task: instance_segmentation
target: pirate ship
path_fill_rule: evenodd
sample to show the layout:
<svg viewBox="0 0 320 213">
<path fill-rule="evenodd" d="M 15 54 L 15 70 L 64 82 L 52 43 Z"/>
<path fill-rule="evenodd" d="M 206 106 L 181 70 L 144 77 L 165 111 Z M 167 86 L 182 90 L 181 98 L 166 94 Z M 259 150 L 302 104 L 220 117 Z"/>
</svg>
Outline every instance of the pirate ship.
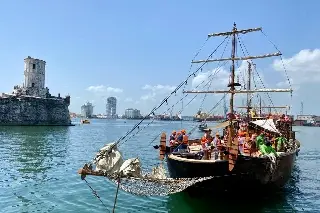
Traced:
<svg viewBox="0 0 320 213">
<path fill-rule="evenodd" d="M 177 178 L 184 178 L 207 177 L 211 176 L 217 177 L 194 185 L 188 189 L 200 188 L 212 190 L 228 190 L 239 189 L 239 187 L 258 189 L 262 187 L 267 189 L 283 187 L 290 177 L 296 156 L 299 149 L 299 143 L 295 138 L 295 134 L 292 128 L 292 120 L 287 119 L 288 117 L 284 115 L 280 116 L 263 116 L 261 112 L 258 117 L 251 104 L 251 95 L 255 93 L 269 92 L 288 92 L 292 93 L 292 89 L 251 89 L 251 68 L 253 59 L 259 59 L 276 56 L 280 56 L 281 52 L 256 56 L 235 57 L 235 52 L 237 45 L 237 35 L 263 30 L 260 28 L 237 30 L 235 23 L 232 31 L 228 32 L 208 34 L 209 37 L 222 36 L 232 36 L 232 49 L 231 58 L 212 59 L 193 61 L 191 63 L 204 63 L 222 61 L 232 61 L 230 81 L 228 85 L 229 90 L 207 91 L 185 91 L 183 93 L 230 94 L 230 103 L 228 117 L 227 121 L 212 128 L 223 129 L 225 144 L 215 144 L 211 147 L 204 146 L 205 142 L 201 144 L 201 139 L 189 139 L 185 143 L 189 147 L 186 149 L 179 149 L 184 142 L 179 145 L 166 154 L 167 163 L 170 177 Z M 271 135 L 275 137 L 281 137 L 288 141 L 286 149 L 277 150 L 271 155 L 259 152 L 259 148 L 255 141 L 251 139 L 251 135 L 257 135 L 261 134 L 263 138 L 267 135 Z M 244 60 L 248 61 L 248 80 L 246 89 L 235 89 L 241 85 L 235 81 L 235 61 Z M 246 108 L 246 113 L 240 115 L 234 113 L 234 99 L 236 94 L 247 94 L 247 106 L 237 108 Z M 248 142 L 248 147 L 244 150 L 244 144 L 240 142 L 241 132 L 245 132 L 244 141 Z M 164 152 L 164 142 L 163 140 L 159 150 Z M 267 108 L 287 108 L 286 106 L 282 107 L 264 107 Z M 216 157 L 211 157 L 213 151 Z M 217 137 L 217 141 L 222 140 Z M 277 143 L 273 146 L 277 148 Z"/>
<path fill-rule="evenodd" d="M 206 60 L 192 61 L 192 64 L 202 64 L 193 72 L 189 73 L 187 78 L 182 82 L 142 119 L 138 122 L 119 139 L 102 147 L 96 155 L 93 162 L 85 164 L 78 172 L 83 180 L 89 175 L 106 177 L 117 185 L 117 191 L 121 189 L 132 194 L 139 195 L 161 196 L 179 192 L 189 189 L 202 189 L 219 191 L 232 190 L 241 188 L 259 190 L 265 187 L 271 188 L 284 186 L 290 177 L 291 173 L 300 145 L 295 137 L 295 133 L 292 129 L 292 120 L 286 119 L 285 115 L 279 117 L 265 116 L 260 109 L 264 108 L 260 105 L 259 115 L 252 104 L 252 94 L 286 92 L 292 93 L 292 89 L 251 89 L 251 68 L 254 64 L 251 60 L 279 56 L 280 52 L 265 55 L 236 57 L 236 49 L 240 34 L 262 31 L 262 28 L 253 28 L 239 31 L 234 23 L 232 31 L 228 32 L 209 34 L 208 38 L 219 36 L 226 36 L 223 41 L 209 56 Z M 172 112 L 174 107 L 189 94 L 206 94 L 223 94 L 222 99 L 216 103 L 207 113 L 211 113 L 224 100 L 226 96 L 230 95 L 229 113 L 226 120 L 213 128 L 222 129 L 225 143 L 207 149 L 201 145 L 201 140 L 197 138 L 191 139 L 185 136 L 182 143 L 170 146 L 168 142 L 166 132 L 158 132 L 154 139 L 146 147 L 150 147 L 160 136 L 160 145 L 152 146 L 159 150 L 160 161 L 148 167 L 147 171 L 143 169 L 140 160 L 143 156 L 123 160 L 119 147 L 151 125 L 155 119 L 147 120 L 162 107 L 168 107 L 165 113 Z M 174 98 L 179 90 L 184 88 L 188 81 L 202 71 L 202 67 L 210 62 L 220 62 L 222 61 L 231 61 L 231 72 L 228 90 L 202 91 L 183 91 L 183 97 L 170 107 L 169 103 L 170 99 Z M 264 133 L 259 135 L 260 141 L 264 139 L 264 134 L 270 135 L 281 138 L 286 144 L 279 150 L 275 140 L 275 151 L 267 153 L 259 150 L 265 144 L 258 144 L 258 140 L 246 140 L 257 133 Z M 248 61 L 248 80 L 246 88 L 236 89 L 242 85 L 235 81 L 235 61 Z M 231 58 L 209 59 L 227 38 L 232 39 L 232 49 Z M 244 114 L 235 113 L 234 99 L 237 94 L 247 94 L 247 106 L 238 107 L 246 110 Z M 197 122 L 187 135 L 191 135 L 198 127 Z M 244 150 L 242 138 L 248 143 L 248 147 Z M 94 195 L 102 202 L 96 191 L 90 187 Z M 165 159 L 170 177 L 166 177 Z M 265 108 L 288 108 L 282 107 L 268 106 Z M 242 132 L 246 132 L 246 137 L 241 137 Z M 182 113 L 183 107 L 178 113 Z M 212 156 L 213 151 L 216 155 Z"/>
</svg>

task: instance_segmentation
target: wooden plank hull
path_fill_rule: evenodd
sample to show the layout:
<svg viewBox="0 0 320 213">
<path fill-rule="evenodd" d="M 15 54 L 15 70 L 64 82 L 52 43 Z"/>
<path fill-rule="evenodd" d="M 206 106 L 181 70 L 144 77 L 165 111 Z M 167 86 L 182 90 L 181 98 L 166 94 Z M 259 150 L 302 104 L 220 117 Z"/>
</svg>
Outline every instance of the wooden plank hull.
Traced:
<svg viewBox="0 0 320 213">
<path fill-rule="evenodd" d="M 229 165 L 228 161 L 224 160 L 211 161 L 187 159 L 176 156 L 170 155 L 167 156 L 167 163 L 170 177 L 175 178 L 189 178 L 214 176 L 214 178 L 194 185 L 188 188 L 187 191 L 213 191 L 217 192 L 221 191 L 246 190 L 253 190 L 253 191 L 269 189 L 278 189 L 283 187 L 287 182 L 291 176 L 292 171 L 297 153 L 299 150 L 288 153 L 282 153 L 278 159 L 272 174 L 270 171 L 270 158 L 264 158 L 248 157 L 239 155 L 234 168 L 230 173 L 229 169 Z"/>
</svg>

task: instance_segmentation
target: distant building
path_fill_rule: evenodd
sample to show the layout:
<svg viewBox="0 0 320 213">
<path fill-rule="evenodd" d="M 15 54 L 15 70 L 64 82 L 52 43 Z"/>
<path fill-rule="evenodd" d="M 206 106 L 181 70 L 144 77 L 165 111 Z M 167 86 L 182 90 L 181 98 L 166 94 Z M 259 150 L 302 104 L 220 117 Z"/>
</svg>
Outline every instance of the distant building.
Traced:
<svg viewBox="0 0 320 213">
<path fill-rule="evenodd" d="M 125 110 L 125 118 L 130 119 L 135 119 L 140 118 L 142 117 L 140 113 L 140 110 L 131 108 L 129 108 Z"/>
<path fill-rule="evenodd" d="M 108 97 L 107 99 L 106 110 L 106 114 L 107 118 L 113 118 L 111 119 L 117 118 L 116 110 L 117 100 L 115 97 Z"/>
<path fill-rule="evenodd" d="M 87 118 L 92 118 L 93 114 L 93 107 L 92 103 L 88 102 L 87 103 L 81 106 L 81 116 Z"/>
<path fill-rule="evenodd" d="M 295 120 L 295 124 L 298 125 L 306 125 L 310 124 L 315 125 L 319 125 L 320 123 L 320 116 L 312 115 L 297 115 L 297 119 Z"/>
</svg>

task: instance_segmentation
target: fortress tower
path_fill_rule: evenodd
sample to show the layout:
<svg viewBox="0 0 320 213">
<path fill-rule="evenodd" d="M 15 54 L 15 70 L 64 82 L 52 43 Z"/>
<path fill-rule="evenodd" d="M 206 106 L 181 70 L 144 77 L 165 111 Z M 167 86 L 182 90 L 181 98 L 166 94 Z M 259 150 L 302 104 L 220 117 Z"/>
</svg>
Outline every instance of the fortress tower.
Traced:
<svg viewBox="0 0 320 213">
<path fill-rule="evenodd" d="M 24 85 L 23 87 L 28 90 L 28 95 L 39 97 L 45 97 L 47 93 L 48 89 L 46 88 L 45 87 L 45 68 L 46 62 L 43 60 L 31 58 L 29 55 L 28 57 L 24 59 Z"/>
</svg>

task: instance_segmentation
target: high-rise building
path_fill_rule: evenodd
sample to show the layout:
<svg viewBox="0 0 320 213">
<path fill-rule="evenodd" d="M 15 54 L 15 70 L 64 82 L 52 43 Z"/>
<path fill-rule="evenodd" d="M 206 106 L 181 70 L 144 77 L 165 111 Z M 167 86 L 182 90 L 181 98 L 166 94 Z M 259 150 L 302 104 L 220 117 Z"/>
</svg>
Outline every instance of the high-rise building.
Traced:
<svg viewBox="0 0 320 213">
<path fill-rule="evenodd" d="M 116 110 L 117 100 L 115 97 L 108 97 L 107 100 L 106 108 L 106 112 L 107 118 L 113 118 L 111 119 L 117 118 Z"/>
<path fill-rule="evenodd" d="M 87 103 L 81 106 L 81 116 L 87 118 L 91 118 L 93 114 L 93 107 L 92 103 L 88 102 Z"/>
<path fill-rule="evenodd" d="M 125 110 L 125 118 L 130 119 L 134 119 L 141 118 L 140 110 L 131 108 L 129 108 Z"/>
</svg>

